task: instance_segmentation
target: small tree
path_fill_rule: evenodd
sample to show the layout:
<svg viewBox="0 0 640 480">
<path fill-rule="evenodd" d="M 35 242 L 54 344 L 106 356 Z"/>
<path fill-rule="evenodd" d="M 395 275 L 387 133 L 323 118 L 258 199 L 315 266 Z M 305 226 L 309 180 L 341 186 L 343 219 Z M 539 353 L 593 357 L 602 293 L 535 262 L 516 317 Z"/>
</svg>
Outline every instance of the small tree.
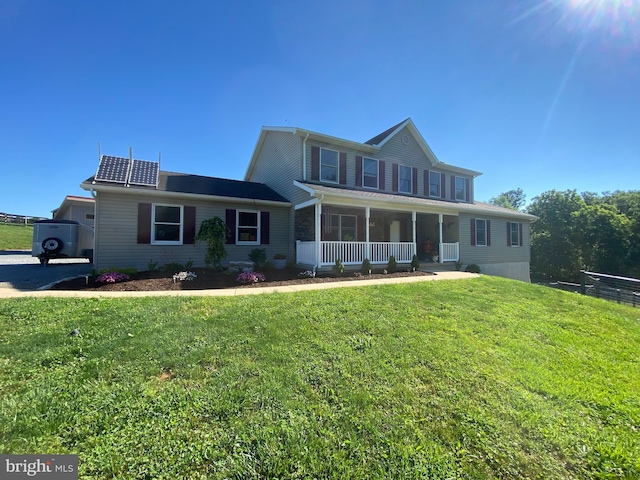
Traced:
<svg viewBox="0 0 640 480">
<path fill-rule="evenodd" d="M 387 268 L 388 273 L 393 273 L 397 271 L 397 263 L 395 257 L 396 256 L 391 255 L 389 258 Z"/>
<path fill-rule="evenodd" d="M 267 260 L 266 251 L 263 247 L 263 249 L 257 248 L 253 248 L 248 255 L 249 259 L 254 263 L 257 268 L 264 266 Z"/>
<path fill-rule="evenodd" d="M 213 217 L 202 222 L 196 238 L 199 241 L 206 241 L 208 246 L 205 258 L 205 262 L 208 267 L 212 264 L 216 267 L 220 266 L 222 261 L 227 255 L 225 244 L 229 230 L 224 221 L 218 217 Z"/>
</svg>

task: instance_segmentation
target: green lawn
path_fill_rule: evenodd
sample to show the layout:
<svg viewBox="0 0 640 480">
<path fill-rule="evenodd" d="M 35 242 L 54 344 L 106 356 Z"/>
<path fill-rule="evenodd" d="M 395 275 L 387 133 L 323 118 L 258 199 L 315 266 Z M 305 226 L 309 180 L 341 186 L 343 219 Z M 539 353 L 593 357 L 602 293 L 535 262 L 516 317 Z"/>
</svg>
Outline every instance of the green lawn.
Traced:
<svg viewBox="0 0 640 480">
<path fill-rule="evenodd" d="M 14 299 L 0 301 L 0 452 L 80 454 L 80 478 L 447 478 L 640 478 L 640 309 L 514 281 L 484 276 L 474 279 L 224 298 L 68 299 Z M 82 336 L 68 335 L 76 327 Z"/>
<path fill-rule="evenodd" d="M 33 225 L 26 226 L 22 225 L 0 224 L 0 251 L 5 250 L 32 250 Z"/>
</svg>

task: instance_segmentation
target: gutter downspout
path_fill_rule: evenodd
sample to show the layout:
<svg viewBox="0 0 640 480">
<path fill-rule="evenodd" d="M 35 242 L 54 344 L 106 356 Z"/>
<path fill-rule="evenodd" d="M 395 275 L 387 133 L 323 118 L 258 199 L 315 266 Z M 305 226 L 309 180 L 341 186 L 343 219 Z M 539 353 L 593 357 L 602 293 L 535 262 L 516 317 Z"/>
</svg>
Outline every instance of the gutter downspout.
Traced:
<svg viewBox="0 0 640 480">
<path fill-rule="evenodd" d="M 306 157 L 306 143 L 309 136 L 309 132 L 308 131 L 303 141 L 303 181 L 307 182 L 307 176 Z"/>
</svg>

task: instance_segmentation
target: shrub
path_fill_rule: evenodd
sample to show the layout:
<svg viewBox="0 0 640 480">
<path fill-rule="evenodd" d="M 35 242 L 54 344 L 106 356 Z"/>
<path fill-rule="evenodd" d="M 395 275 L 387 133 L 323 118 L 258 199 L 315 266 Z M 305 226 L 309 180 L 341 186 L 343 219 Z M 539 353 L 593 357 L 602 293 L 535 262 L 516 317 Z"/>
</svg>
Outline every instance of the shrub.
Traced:
<svg viewBox="0 0 640 480">
<path fill-rule="evenodd" d="M 250 261 L 252 261 L 256 267 L 260 267 L 265 264 L 267 258 L 266 251 L 263 247 L 262 249 L 258 248 L 253 248 L 248 255 Z"/>
<path fill-rule="evenodd" d="M 239 274 L 236 280 L 241 283 L 244 284 L 263 282 L 266 280 L 264 274 L 251 271 L 243 272 Z"/>
<path fill-rule="evenodd" d="M 413 255 L 411 263 L 412 271 L 415 271 L 419 269 L 420 267 L 420 261 L 417 255 Z"/>
<path fill-rule="evenodd" d="M 371 274 L 372 268 L 370 261 L 367 257 L 363 261 L 360 271 L 362 274 L 369 275 Z"/>
<path fill-rule="evenodd" d="M 273 257 L 274 260 L 282 260 L 287 258 L 288 257 L 284 254 L 280 253 L 275 253 Z"/>
<path fill-rule="evenodd" d="M 155 270 L 157 268 L 158 264 L 158 261 L 154 262 L 152 261 L 154 260 L 150 259 L 147 265 L 148 265 L 148 270 L 151 271 Z"/>
<path fill-rule="evenodd" d="M 397 271 L 397 263 L 395 258 L 393 255 L 389 257 L 387 268 L 386 270 L 390 273 L 393 273 Z"/>
<path fill-rule="evenodd" d="M 477 274 L 481 273 L 481 271 L 480 267 L 476 264 L 470 264 L 466 267 L 465 271 L 471 273 L 477 273 Z"/>
<path fill-rule="evenodd" d="M 169 273 L 174 273 L 189 269 L 186 266 L 181 264 L 177 262 L 169 262 L 171 263 L 164 264 L 161 268 L 162 271 Z"/>
<path fill-rule="evenodd" d="M 344 266 L 341 260 L 340 259 L 336 259 L 335 265 L 332 267 L 332 271 L 337 275 L 340 275 L 344 273 Z"/>
<path fill-rule="evenodd" d="M 462 262 L 460 261 L 456 261 L 454 265 L 455 265 L 455 269 L 458 271 L 461 270 L 462 266 Z"/>
<path fill-rule="evenodd" d="M 104 273 L 97 277 L 95 281 L 98 283 L 116 283 L 124 281 L 129 280 L 129 275 L 122 273 L 113 271 Z"/>
</svg>

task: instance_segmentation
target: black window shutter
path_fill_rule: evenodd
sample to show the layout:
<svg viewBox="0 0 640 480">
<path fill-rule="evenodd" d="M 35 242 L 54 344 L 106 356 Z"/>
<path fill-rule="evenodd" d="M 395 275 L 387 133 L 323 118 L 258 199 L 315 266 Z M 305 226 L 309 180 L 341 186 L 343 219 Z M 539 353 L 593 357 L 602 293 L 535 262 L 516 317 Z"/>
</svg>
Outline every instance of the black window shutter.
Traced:
<svg viewBox="0 0 640 480">
<path fill-rule="evenodd" d="M 398 164 L 393 162 L 392 167 L 392 191 L 394 192 L 398 192 Z"/>
<path fill-rule="evenodd" d="M 385 167 L 385 162 L 380 160 L 379 163 L 379 189 L 381 190 L 385 190 L 385 176 L 386 172 Z"/>
<path fill-rule="evenodd" d="M 446 175 L 443 173 L 441 173 L 441 198 L 446 198 L 445 195 L 445 191 Z"/>
<path fill-rule="evenodd" d="M 226 244 L 236 244 L 236 209 L 226 209 L 226 223 L 228 230 L 228 232 Z"/>
<path fill-rule="evenodd" d="M 491 238 L 490 225 L 490 221 L 488 220 L 486 220 L 486 242 L 487 246 L 490 246 L 491 244 Z"/>
<path fill-rule="evenodd" d="M 507 246 L 512 246 L 511 239 L 511 222 L 507 222 Z"/>
<path fill-rule="evenodd" d="M 519 223 L 519 238 L 520 246 L 523 246 L 523 224 L 521 223 Z"/>
<path fill-rule="evenodd" d="M 346 153 L 344 152 L 340 152 L 339 155 L 339 183 L 342 185 L 346 185 L 347 181 L 346 158 Z"/>
<path fill-rule="evenodd" d="M 320 160 L 320 149 L 316 146 L 311 146 L 311 180 L 319 180 Z"/>
<path fill-rule="evenodd" d="M 183 244 L 195 244 L 196 228 L 196 207 L 192 206 L 184 206 L 183 242 Z"/>
<path fill-rule="evenodd" d="M 269 245 L 270 231 L 270 213 L 267 211 L 261 211 L 260 236 L 260 243 Z"/>
<path fill-rule="evenodd" d="M 138 203 L 138 208 L 137 241 L 138 244 L 151 244 L 151 209 L 152 205 L 149 203 Z"/>
<path fill-rule="evenodd" d="M 471 218 L 470 223 L 471 243 L 472 247 L 476 245 L 475 224 L 475 218 Z"/>
<path fill-rule="evenodd" d="M 470 181 L 469 179 L 465 179 L 465 188 L 466 202 L 469 202 L 470 200 Z"/>
<path fill-rule="evenodd" d="M 428 170 L 424 170 L 424 195 L 425 197 L 430 195 L 430 171 Z"/>
<path fill-rule="evenodd" d="M 455 176 L 453 175 L 451 175 L 450 180 L 450 190 L 451 188 L 450 197 L 453 201 L 454 200 L 456 199 L 455 192 Z"/>
<path fill-rule="evenodd" d="M 362 186 L 363 164 L 363 157 L 361 156 L 356 156 L 355 159 L 356 159 L 355 172 L 355 185 L 358 186 Z"/>
<path fill-rule="evenodd" d="M 417 179 L 418 174 L 418 170 L 416 167 L 412 167 L 412 194 L 416 195 L 418 192 L 418 177 Z"/>
</svg>

